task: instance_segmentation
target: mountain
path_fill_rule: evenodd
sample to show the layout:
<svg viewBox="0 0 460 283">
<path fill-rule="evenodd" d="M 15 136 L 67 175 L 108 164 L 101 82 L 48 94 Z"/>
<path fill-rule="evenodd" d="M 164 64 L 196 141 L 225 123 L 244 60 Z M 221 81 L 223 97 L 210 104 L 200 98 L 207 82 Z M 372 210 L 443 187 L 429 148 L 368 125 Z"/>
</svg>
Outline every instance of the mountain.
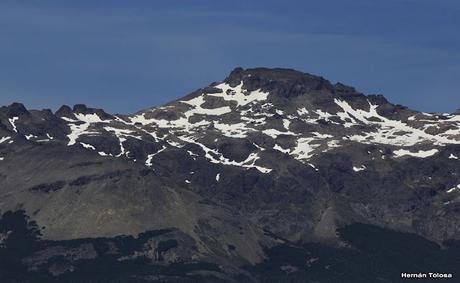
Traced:
<svg viewBox="0 0 460 283">
<path fill-rule="evenodd" d="M 334 84 L 321 77 L 288 69 L 236 68 L 221 82 L 217 82 L 175 101 L 130 115 L 116 115 L 82 105 L 64 106 L 54 113 L 49 110 L 28 110 L 19 102 L 0 108 L 0 232 L 0 276 L 5 282 L 81 281 L 162 282 L 371 282 L 398 282 L 402 272 L 460 273 L 460 113 L 423 113 L 390 103 L 381 95 L 365 95 L 341 83 Z"/>
</svg>

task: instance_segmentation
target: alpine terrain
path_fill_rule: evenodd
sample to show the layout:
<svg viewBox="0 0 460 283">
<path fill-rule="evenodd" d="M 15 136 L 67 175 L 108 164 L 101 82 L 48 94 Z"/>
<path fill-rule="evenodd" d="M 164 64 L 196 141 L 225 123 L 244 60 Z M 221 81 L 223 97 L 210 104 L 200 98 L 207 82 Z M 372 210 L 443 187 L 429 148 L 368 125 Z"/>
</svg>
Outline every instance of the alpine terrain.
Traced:
<svg viewBox="0 0 460 283">
<path fill-rule="evenodd" d="M 321 77 L 289 69 L 235 68 L 228 77 L 163 106 L 146 109 L 132 115 L 116 115 L 82 105 L 64 106 L 54 113 L 49 110 L 29 110 L 19 103 L 0 107 L 0 282 L 405 282 L 400 273 L 432 272 L 437 277 L 460 281 L 460 113 L 424 113 L 393 104 L 380 95 L 365 95 L 341 83 L 334 84 Z"/>
</svg>

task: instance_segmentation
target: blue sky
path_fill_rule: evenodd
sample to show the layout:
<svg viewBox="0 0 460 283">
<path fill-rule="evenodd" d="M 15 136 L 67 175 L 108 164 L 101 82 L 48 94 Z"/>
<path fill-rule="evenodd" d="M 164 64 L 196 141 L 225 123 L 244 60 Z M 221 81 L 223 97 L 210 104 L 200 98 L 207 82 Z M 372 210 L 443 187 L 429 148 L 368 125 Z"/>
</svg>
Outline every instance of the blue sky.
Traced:
<svg viewBox="0 0 460 283">
<path fill-rule="evenodd" d="M 85 103 L 115 113 L 130 113 L 175 99 L 214 81 L 220 81 L 235 67 L 287 67 L 323 76 L 333 82 L 339 81 L 353 86 L 365 93 L 382 93 L 393 102 L 406 105 L 417 110 L 451 112 L 460 107 L 460 0 L 402 0 L 248 1 L 199 1 L 139 1 L 84 1 L 14 1 L 2 0 L 0 6 L 0 106 L 19 100 L 30 108 L 56 108 L 63 104 Z"/>
</svg>

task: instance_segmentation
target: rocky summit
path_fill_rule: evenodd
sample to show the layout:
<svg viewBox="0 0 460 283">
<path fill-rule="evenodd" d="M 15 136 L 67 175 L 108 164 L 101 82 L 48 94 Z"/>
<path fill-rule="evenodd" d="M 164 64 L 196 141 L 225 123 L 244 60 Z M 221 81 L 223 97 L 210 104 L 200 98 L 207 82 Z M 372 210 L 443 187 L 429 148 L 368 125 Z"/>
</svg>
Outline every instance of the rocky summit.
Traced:
<svg viewBox="0 0 460 283">
<path fill-rule="evenodd" d="M 54 113 L 50 110 L 28 110 L 18 102 L 0 109 L 0 282 L 393 282 L 404 281 L 400 273 L 436 272 L 460 275 L 460 113 L 424 113 L 391 103 L 381 95 L 366 95 L 341 83 L 334 84 L 321 77 L 289 69 L 237 68 L 226 78 L 162 106 L 150 108 L 131 115 L 117 115 L 83 105 L 63 106 Z"/>
</svg>

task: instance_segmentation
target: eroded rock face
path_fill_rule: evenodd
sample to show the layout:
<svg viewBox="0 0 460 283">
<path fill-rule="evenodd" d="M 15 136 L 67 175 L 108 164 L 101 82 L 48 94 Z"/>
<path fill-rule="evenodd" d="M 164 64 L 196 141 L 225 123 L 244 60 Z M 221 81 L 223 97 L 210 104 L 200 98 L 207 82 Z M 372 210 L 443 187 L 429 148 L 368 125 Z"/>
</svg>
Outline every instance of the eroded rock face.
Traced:
<svg viewBox="0 0 460 283">
<path fill-rule="evenodd" d="M 146 231 L 173 229 L 188 239 L 179 254 L 167 256 L 187 261 L 214 262 L 233 272 L 244 266 L 260 263 L 267 255 L 266 250 L 287 242 L 305 243 L 316 242 L 342 247 L 344 241 L 337 236 L 337 229 L 358 222 L 415 234 L 439 243 L 460 237 L 459 199 L 460 195 L 460 115 L 456 114 L 421 113 L 389 102 L 381 95 L 365 95 L 341 83 L 332 84 L 324 78 L 287 69 L 246 69 L 237 68 L 222 82 L 214 83 L 173 102 L 130 115 L 112 115 L 83 105 L 63 106 L 55 114 L 48 110 L 28 110 L 19 103 L 0 108 L 0 206 L 1 212 L 22 210 L 38 224 L 43 240 L 59 241 L 98 237 L 111 238 L 123 235 L 135 236 Z M 58 274 L 70 272 L 69 266 L 57 266 L 47 270 Z M 153 256 L 143 251 L 139 257 Z"/>
</svg>

